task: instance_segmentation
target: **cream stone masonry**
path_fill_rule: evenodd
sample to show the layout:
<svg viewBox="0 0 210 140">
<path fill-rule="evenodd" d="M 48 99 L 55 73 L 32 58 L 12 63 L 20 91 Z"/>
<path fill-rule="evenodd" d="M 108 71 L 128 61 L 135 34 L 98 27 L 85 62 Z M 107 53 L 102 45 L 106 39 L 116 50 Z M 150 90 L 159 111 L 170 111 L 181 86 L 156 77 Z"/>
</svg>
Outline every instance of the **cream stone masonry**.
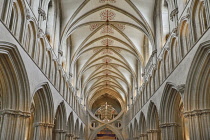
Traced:
<svg viewBox="0 0 210 140">
<path fill-rule="evenodd" d="M 0 0 L 0 140 L 100 140 L 104 139 L 129 140 L 210 140 L 210 6 L 210 0 Z"/>
</svg>

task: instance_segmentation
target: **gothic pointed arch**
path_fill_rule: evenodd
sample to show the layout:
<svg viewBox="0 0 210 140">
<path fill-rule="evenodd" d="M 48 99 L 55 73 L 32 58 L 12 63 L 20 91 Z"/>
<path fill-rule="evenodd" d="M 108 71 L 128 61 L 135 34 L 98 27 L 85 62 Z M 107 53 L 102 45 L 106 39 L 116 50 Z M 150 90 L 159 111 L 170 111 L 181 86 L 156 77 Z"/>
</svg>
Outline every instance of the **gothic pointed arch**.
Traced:
<svg viewBox="0 0 210 140">
<path fill-rule="evenodd" d="M 66 127 L 67 123 L 66 121 L 67 119 L 66 114 L 66 110 L 64 101 L 60 103 L 57 109 L 54 121 L 53 136 L 53 140 L 58 140 L 56 139 L 65 140 Z"/>
<path fill-rule="evenodd" d="M 24 64 L 20 55 L 15 45 L 7 42 L 0 42 L 0 123 L 1 127 L 0 132 L 0 139 L 15 139 L 13 135 L 8 135 L 8 134 L 4 132 L 4 130 L 13 131 L 17 129 L 19 130 L 17 136 L 21 138 L 24 138 L 20 135 L 22 130 L 22 133 L 26 133 L 25 128 L 26 130 L 26 120 L 30 115 L 29 111 L 30 105 L 30 90 L 29 83 L 26 70 Z M 24 127 L 19 129 L 19 125 L 17 123 L 18 119 L 20 124 L 24 126 Z M 10 118 L 14 118 L 12 122 L 11 123 Z M 11 126 L 12 123 L 15 124 Z M 22 115 L 22 117 L 19 116 Z"/>
<path fill-rule="evenodd" d="M 74 137 L 75 139 L 79 139 L 80 137 L 80 132 L 79 134 L 80 128 L 79 123 L 79 119 L 77 117 L 74 128 L 74 132 L 75 136 Z"/>
<path fill-rule="evenodd" d="M 89 138 L 89 140 L 93 140 L 97 134 L 99 132 L 105 128 L 111 131 L 115 134 L 118 139 L 123 140 L 124 140 L 123 136 L 122 135 L 119 131 L 120 130 L 118 130 L 114 127 L 113 126 L 108 124 L 109 125 L 104 125 L 100 126 L 97 130 L 94 130 L 91 134 Z M 132 135 L 132 138 L 130 137 L 132 140 L 133 136 Z"/>
<path fill-rule="evenodd" d="M 34 124 L 29 126 L 34 127 L 30 129 L 34 131 L 30 132 L 28 132 L 32 134 L 33 132 L 33 136 L 34 140 L 36 140 L 43 139 L 47 137 L 50 139 L 52 139 L 52 130 L 54 125 L 53 120 L 54 113 L 53 112 L 54 110 L 53 99 L 50 87 L 49 87 L 48 83 L 44 83 L 40 85 L 35 89 L 35 90 L 33 98 L 33 103 L 32 105 L 33 109 L 31 113 L 35 114 L 33 115 L 34 119 L 30 119 L 34 121 L 29 123 Z"/>
<path fill-rule="evenodd" d="M 15 45 L 7 42 L 0 42 L 0 54 L 1 58 L 0 60 L 1 80 L 1 93 L 2 101 L 4 102 L 1 107 L 7 109 L 18 110 L 25 111 L 29 111 L 30 101 L 30 97 L 29 82 L 27 77 L 27 73 L 23 62 L 21 57 Z M 18 81 L 20 80 L 23 82 L 22 84 Z"/>
<path fill-rule="evenodd" d="M 130 124 L 129 133 L 129 138 L 133 139 L 134 135 L 133 137 L 134 131 L 134 129 L 132 123 Z"/>
<path fill-rule="evenodd" d="M 147 128 L 145 116 L 143 112 L 140 113 L 139 126 L 139 135 L 140 139 L 144 139 L 142 140 L 147 139 L 147 135 L 148 137 L 147 132 Z"/>
<path fill-rule="evenodd" d="M 138 123 L 136 118 L 135 117 L 134 124 L 134 134 L 133 132 L 134 137 L 133 135 L 134 139 L 137 139 L 139 134 L 138 129 L 139 128 Z"/>
<path fill-rule="evenodd" d="M 147 127 L 148 139 L 160 140 L 161 138 L 161 136 L 159 124 L 159 117 L 156 105 L 151 101 L 149 105 L 147 116 L 148 120 L 147 118 Z"/>
<path fill-rule="evenodd" d="M 207 8 L 204 1 L 202 0 L 193 0 L 191 4 L 192 11 L 191 12 L 192 26 L 194 38 L 193 37 L 194 41 L 194 42 L 198 41 L 198 40 L 207 28 L 208 27 L 207 18 Z"/>
<path fill-rule="evenodd" d="M 185 135 L 185 120 L 183 114 L 184 113 L 183 102 L 181 95 L 184 91 L 184 85 L 181 85 L 177 86 L 171 83 L 167 83 L 163 92 L 163 94 L 160 105 L 160 117 L 161 137 L 163 140 L 166 139 L 184 140 L 186 139 Z M 168 131 L 173 129 L 173 133 L 170 134 L 172 135 L 168 135 Z"/>
<path fill-rule="evenodd" d="M 67 135 L 66 136 L 68 140 L 70 140 L 72 136 L 73 138 L 74 134 L 74 119 L 73 112 L 71 112 L 68 118 L 67 125 Z"/>
<path fill-rule="evenodd" d="M 210 115 L 210 93 L 209 95 L 210 87 L 210 60 L 210 42 L 208 41 L 201 44 L 194 58 L 190 68 L 186 83 L 186 88 L 184 96 L 184 104 L 185 114 L 184 114 L 187 119 L 188 123 L 187 127 L 189 132 L 189 139 L 195 140 L 200 138 L 205 139 L 209 139 L 210 137 L 209 133 L 205 130 L 210 129 L 210 123 L 209 119 Z M 197 132 L 190 128 L 196 128 Z M 195 121 L 198 119 L 200 121 Z"/>
</svg>

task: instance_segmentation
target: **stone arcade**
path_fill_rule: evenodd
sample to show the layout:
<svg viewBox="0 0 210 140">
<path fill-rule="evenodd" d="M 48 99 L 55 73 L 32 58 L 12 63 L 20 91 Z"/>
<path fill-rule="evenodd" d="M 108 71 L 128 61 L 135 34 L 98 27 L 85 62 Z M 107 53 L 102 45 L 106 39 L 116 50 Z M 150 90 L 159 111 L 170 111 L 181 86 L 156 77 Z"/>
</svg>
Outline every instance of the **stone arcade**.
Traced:
<svg viewBox="0 0 210 140">
<path fill-rule="evenodd" d="M 113 139 L 122 140 L 210 140 L 210 0 L 0 0 L 0 140 L 109 140 Z"/>
</svg>

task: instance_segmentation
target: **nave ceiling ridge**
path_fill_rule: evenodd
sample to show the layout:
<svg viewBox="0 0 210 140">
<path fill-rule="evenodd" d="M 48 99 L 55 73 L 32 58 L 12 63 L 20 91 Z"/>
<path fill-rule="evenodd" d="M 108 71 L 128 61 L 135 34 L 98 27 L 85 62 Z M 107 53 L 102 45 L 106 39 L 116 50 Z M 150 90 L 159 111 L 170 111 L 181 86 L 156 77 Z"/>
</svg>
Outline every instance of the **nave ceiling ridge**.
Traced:
<svg viewBox="0 0 210 140">
<path fill-rule="evenodd" d="M 70 54 L 71 61 L 70 65 L 71 69 L 77 79 L 73 79 L 75 84 L 72 84 L 77 88 L 81 87 L 78 94 L 81 98 L 86 99 L 84 104 L 88 104 L 89 98 L 103 90 L 105 95 L 107 89 L 113 90 L 121 96 L 126 102 L 132 96 L 131 93 L 136 90 L 138 78 L 140 73 L 138 69 L 143 68 L 146 63 L 149 56 L 153 50 L 154 38 L 152 28 L 149 24 L 139 10 L 131 1 L 123 0 L 89 0 L 83 2 L 69 19 L 62 33 L 62 42 L 71 42 L 67 44 L 71 46 Z M 118 99 L 117 96 L 114 97 Z"/>
</svg>

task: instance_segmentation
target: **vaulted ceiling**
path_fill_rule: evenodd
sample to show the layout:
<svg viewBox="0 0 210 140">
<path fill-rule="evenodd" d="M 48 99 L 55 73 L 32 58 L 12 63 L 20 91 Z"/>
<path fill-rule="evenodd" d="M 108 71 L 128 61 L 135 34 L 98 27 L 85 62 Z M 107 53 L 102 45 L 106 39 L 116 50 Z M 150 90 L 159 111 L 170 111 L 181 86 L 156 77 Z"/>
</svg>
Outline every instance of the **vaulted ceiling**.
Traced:
<svg viewBox="0 0 210 140">
<path fill-rule="evenodd" d="M 61 2 L 62 14 L 62 44 L 70 48 L 69 52 L 71 61 L 70 70 L 72 73 L 72 83 L 77 89 L 78 97 L 82 99 L 85 105 L 88 102 L 93 102 L 100 98 L 104 94 L 109 94 L 121 102 L 127 103 L 133 97 L 136 90 L 141 84 L 141 75 L 146 64 L 154 47 L 154 36 L 153 13 L 155 2 L 155 0 L 79 0 L 62 0 Z"/>
</svg>

